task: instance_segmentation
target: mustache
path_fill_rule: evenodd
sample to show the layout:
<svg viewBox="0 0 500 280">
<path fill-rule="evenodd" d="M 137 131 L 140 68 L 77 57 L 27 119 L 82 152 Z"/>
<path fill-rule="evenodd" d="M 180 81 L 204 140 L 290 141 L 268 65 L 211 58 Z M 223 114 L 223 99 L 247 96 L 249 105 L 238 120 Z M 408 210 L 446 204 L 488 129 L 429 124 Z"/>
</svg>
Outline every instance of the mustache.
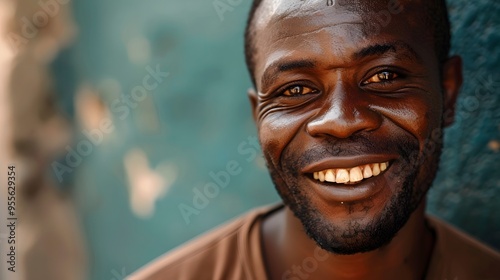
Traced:
<svg viewBox="0 0 500 280">
<path fill-rule="evenodd" d="M 407 136 L 393 136 L 382 139 L 359 134 L 345 139 L 325 138 L 322 142 L 315 145 L 301 154 L 297 154 L 292 150 L 288 150 L 284 155 L 283 163 L 285 163 L 284 168 L 295 172 L 312 163 L 331 157 L 349 157 L 370 154 L 399 154 L 402 158 L 408 161 L 412 152 L 419 150 L 419 143 L 417 139 Z"/>
</svg>

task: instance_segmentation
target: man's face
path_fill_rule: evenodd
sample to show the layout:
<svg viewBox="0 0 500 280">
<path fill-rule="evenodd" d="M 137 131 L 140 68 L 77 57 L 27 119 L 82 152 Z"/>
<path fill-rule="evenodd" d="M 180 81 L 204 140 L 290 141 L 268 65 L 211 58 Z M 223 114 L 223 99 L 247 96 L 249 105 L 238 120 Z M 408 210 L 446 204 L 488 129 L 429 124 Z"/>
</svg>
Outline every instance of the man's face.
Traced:
<svg viewBox="0 0 500 280">
<path fill-rule="evenodd" d="M 435 175 L 440 153 L 442 118 L 444 107 L 438 63 L 431 32 L 420 18 L 424 11 L 418 4 L 390 1 L 357 1 L 365 4 L 327 6 L 326 1 L 270 0 L 262 2 L 255 19 L 255 74 L 257 93 L 252 98 L 261 145 L 274 183 L 284 202 L 302 222 L 308 235 L 325 249 L 335 253 L 350 254 L 373 250 L 387 243 L 406 222 L 413 211 L 421 202 Z"/>
</svg>

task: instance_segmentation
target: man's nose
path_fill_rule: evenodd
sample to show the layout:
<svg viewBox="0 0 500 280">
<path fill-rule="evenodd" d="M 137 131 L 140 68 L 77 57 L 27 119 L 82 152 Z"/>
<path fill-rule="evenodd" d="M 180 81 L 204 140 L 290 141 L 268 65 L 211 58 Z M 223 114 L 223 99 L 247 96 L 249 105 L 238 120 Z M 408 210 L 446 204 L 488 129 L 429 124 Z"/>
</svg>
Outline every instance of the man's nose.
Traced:
<svg viewBox="0 0 500 280">
<path fill-rule="evenodd" d="M 335 87 L 317 113 L 307 124 L 307 130 L 310 135 L 314 137 L 329 135 L 338 138 L 347 138 L 359 132 L 366 131 L 373 131 L 380 127 L 382 122 L 382 118 L 380 114 L 369 107 L 370 104 L 367 98 L 362 95 L 367 93 L 360 92 L 358 88 L 350 90 L 340 84 Z"/>
</svg>

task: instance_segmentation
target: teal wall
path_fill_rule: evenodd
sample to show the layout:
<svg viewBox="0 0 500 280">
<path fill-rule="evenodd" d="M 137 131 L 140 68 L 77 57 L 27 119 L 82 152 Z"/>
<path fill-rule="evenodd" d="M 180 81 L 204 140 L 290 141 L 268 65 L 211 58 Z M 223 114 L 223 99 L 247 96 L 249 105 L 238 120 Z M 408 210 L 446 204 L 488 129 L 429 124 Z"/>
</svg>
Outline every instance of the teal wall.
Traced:
<svg viewBox="0 0 500 280">
<path fill-rule="evenodd" d="M 160 254 L 208 229 L 257 205 L 267 204 L 278 200 L 260 157 L 251 158 L 247 138 L 256 135 L 246 95 L 250 83 L 244 63 L 243 48 L 243 30 L 250 1 L 245 1 L 219 17 L 211 1 L 152 0 L 148 1 L 116 0 L 75 0 L 73 10 L 79 29 L 79 36 L 75 44 L 58 58 L 54 66 L 61 105 L 71 118 L 74 114 L 72 95 L 78 86 L 84 83 L 93 85 L 110 107 L 114 99 L 112 84 L 117 84 L 127 94 L 137 85 L 142 83 L 146 66 L 159 67 L 170 74 L 149 96 L 147 100 L 122 120 L 120 113 L 111 112 L 117 129 L 85 159 L 77 172 L 64 180 L 74 186 L 69 190 L 74 196 L 82 219 L 91 261 L 91 279 L 119 279 L 121 274 L 128 274 Z M 497 1 L 476 1 L 452 0 L 450 6 L 454 29 L 453 52 L 463 54 L 465 65 L 465 86 L 458 105 L 457 123 L 446 132 L 446 143 L 441 170 L 429 200 L 429 210 L 461 227 L 486 242 L 500 248 L 500 163 L 500 154 L 491 141 L 500 140 L 499 61 L 499 5 Z M 146 219 L 133 214 L 129 205 L 129 193 L 122 160 L 133 147 L 143 149 L 153 167 L 166 163 L 173 165 L 177 171 L 176 179 L 166 195 L 157 202 L 154 214 Z M 213 181 L 208 173 L 223 170 L 231 160 L 236 161 L 243 171 L 231 177 L 229 184 L 197 215 L 191 216 L 190 223 L 186 223 L 179 211 L 179 203 L 192 204 L 193 190 Z M 132 42 L 136 42 L 139 58 L 131 60 L 127 52 Z M 247 153 L 237 150 L 241 144 Z M 83 138 L 76 127 L 77 137 Z"/>
<path fill-rule="evenodd" d="M 500 250 L 500 153 L 498 145 L 500 141 L 500 50 L 498 46 L 500 42 L 500 2 L 495 0 L 470 1 L 452 0 L 448 3 L 453 29 L 452 52 L 462 56 L 464 63 L 464 84 L 458 102 L 454 125 L 445 132 L 445 148 L 442 158 L 441 169 L 429 199 L 429 211 L 447 220 Z"/>
</svg>

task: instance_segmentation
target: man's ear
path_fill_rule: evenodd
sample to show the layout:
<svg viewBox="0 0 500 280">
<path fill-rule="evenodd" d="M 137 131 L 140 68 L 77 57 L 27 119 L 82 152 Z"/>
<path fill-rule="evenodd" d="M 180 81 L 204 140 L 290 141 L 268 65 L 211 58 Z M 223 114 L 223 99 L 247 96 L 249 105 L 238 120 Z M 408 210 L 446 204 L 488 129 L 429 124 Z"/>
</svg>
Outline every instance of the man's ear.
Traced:
<svg viewBox="0 0 500 280">
<path fill-rule="evenodd" d="M 463 81 L 462 70 L 462 61 L 461 57 L 457 56 L 452 56 L 447 60 L 443 66 L 442 73 L 442 86 L 444 97 L 443 101 L 444 111 L 444 127 L 450 126 L 454 122 L 454 118 L 457 99 Z"/>
<path fill-rule="evenodd" d="M 251 106 L 252 113 L 253 117 L 255 123 L 257 123 L 257 119 L 258 113 L 257 111 L 258 107 L 258 95 L 255 89 L 253 88 L 249 88 L 247 92 Z"/>
</svg>

